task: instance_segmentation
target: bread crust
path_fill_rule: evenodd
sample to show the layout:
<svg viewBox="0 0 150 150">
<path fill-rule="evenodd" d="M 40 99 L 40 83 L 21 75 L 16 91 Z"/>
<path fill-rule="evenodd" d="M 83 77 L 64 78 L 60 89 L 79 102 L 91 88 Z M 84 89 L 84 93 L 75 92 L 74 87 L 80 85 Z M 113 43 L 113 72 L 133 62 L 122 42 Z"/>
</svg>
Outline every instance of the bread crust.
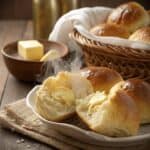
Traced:
<svg viewBox="0 0 150 150">
<path fill-rule="evenodd" d="M 119 73 L 112 69 L 105 67 L 98 67 L 90 66 L 92 67 L 85 68 L 81 70 L 81 74 L 87 78 L 92 84 L 95 91 L 105 91 L 107 94 L 109 91 L 112 87 L 114 85 L 118 82 L 123 81 L 123 79 Z"/>
<path fill-rule="evenodd" d="M 140 119 L 141 124 L 148 123 L 150 123 L 150 84 L 140 79 L 137 79 L 133 78 L 135 79 L 130 79 L 126 81 L 122 84 L 122 88 L 128 95 L 132 97 L 136 104 L 140 112 Z"/>
<path fill-rule="evenodd" d="M 102 24 L 98 25 L 91 29 L 90 32 L 95 35 L 100 36 L 111 36 L 124 38 L 128 38 L 130 34 L 129 33 L 126 29 L 127 28 L 124 28 L 121 26 L 113 24 Z"/>
<path fill-rule="evenodd" d="M 136 2 L 128 2 L 130 3 L 126 3 L 119 6 L 115 9 L 114 10 L 109 16 L 107 22 L 108 23 L 112 23 L 120 25 L 126 28 L 129 32 L 133 32 L 139 28 L 143 26 L 145 26 L 149 24 L 150 22 L 149 16 L 147 11 L 142 6 Z"/>
<path fill-rule="evenodd" d="M 148 27 L 143 27 L 134 32 L 129 38 L 129 40 L 137 41 L 142 42 L 149 44 L 150 44 L 150 26 L 146 26 Z"/>
</svg>

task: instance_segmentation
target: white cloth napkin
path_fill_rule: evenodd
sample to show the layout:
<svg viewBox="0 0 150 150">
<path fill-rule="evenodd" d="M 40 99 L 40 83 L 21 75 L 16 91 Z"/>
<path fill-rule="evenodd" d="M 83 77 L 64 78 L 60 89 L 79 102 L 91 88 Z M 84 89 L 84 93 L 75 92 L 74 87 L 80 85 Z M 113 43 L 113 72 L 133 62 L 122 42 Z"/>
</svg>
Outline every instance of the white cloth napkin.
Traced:
<svg viewBox="0 0 150 150">
<path fill-rule="evenodd" d="M 82 8 L 74 10 L 71 11 L 66 14 L 59 19 L 55 25 L 52 31 L 52 32 L 49 37 L 49 40 L 59 41 L 64 43 L 68 45 L 68 44 L 70 41 L 68 34 L 73 31 L 73 28 L 78 25 L 80 25 L 87 29 L 87 30 L 91 28 L 93 26 L 97 24 L 102 23 L 106 20 L 106 18 L 111 11 L 113 9 L 102 7 L 96 7 L 90 8 L 86 7 L 88 8 Z"/>
<path fill-rule="evenodd" d="M 93 8 L 86 7 L 88 8 L 83 8 L 71 11 L 66 14 L 59 19 L 54 27 L 52 32 L 49 36 L 49 40 L 52 40 L 62 42 L 68 45 L 70 49 L 72 47 L 77 49 L 77 45 L 69 38 L 69 33 L 73 31 L 73 28 L 75 28 L 83 35 L 90 39 L 92 39 L 96 41 L 100 41 L 107 44 L 108 43 L 114 45 L 129 47 L 137 49 L 150 50 L 150 44 L 146 44 L 142 42 L 132 41 L 130 41 L 130 40 L 117 37 L 110 37 L 105 36 L 99 37 L 92 35 L 89 31 L 89 29 L 96 25 L 100 24 L 105 22 L 108 16 L 113 9 L 104 7 L 91 7 Z"/>
</svg>

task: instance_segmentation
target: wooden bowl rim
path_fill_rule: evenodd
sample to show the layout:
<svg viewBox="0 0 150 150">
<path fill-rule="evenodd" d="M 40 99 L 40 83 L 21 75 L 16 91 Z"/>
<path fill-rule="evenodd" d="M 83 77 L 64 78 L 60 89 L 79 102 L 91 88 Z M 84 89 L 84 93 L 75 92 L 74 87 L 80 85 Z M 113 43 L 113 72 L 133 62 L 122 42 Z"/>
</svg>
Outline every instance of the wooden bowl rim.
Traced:
<svg viewBox="0 0 150 150">
<path fill-rule="evenodd" d="M 14 44 L 17 44 L 19 40 L 16 41 L 14 41 L 9 43 L 4 46 L 4 47 L 1 51 L 1 52 L 3 56 L 8 58 L 14 60 L 27 63 L 37 63 L 41 64 L 47 61 L 43 61 L 39 62 L 41 61 L 28 60 L 20 59 L 9 54 L 4 50 Z M 50 40 L 36 40 L 42 43 L 45 42 L 52 43 L 58 45 L 63 48 L 63 54 L 62 52 L 60 58 L 62 58 L 67 55 L 69 51 L 67 46 L 64 44 L 63 43 Z"/>
</svg>

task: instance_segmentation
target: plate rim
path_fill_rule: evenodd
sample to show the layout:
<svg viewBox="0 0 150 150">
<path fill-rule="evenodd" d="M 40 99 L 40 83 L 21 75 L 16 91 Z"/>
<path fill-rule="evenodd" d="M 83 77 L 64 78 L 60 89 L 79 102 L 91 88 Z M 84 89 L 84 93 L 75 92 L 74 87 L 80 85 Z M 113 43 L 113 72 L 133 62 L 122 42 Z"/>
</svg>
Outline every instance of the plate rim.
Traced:
<svg viewBox="0 0 150 150">
<path fill-rule="evenodd" d="M 39 114 L 37 113 L 31 103 L 32 99 L 31 100 L 32 95 L 34 95 L 37 90 L 41 87 L 41 85 L 37 85 L 32 89 L 30 90 L 25 99 L 26 103 L 26 104 L 39 119 L 47 124 L 47 125 L 60 127 L 63 128 L 63 127 L 72 129 L 85 135 L 94 140 L 102 142 L 120 143 L 125 143 L 123 144 L 127 143 L 132 142 L 132 146 L 136 141 L 136 143 L 140 141 L 144 141 L 150 139 L 150 133 L 142 134 L 143 135 L 138 135 L 126 137 L 111 137 L 97 133 L 93 131 L 89 131 L 76 126 L 71 124 L 60 122 L 49 121 L 45 119 Z"/>
</svg>

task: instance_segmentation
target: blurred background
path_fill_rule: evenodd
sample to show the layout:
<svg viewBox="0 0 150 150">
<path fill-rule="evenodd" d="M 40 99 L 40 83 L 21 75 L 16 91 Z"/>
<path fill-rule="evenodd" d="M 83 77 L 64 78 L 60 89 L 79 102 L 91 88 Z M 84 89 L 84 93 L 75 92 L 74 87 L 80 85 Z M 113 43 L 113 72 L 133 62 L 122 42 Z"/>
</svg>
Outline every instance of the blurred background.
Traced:
<svg viewBox="0 0 150 150">
<path fill-rule="evenodd" d="M 32 20 L 30 21 L 34 23 L 33 24 L 34 38 L 47 38 L 49 33 L 52 29 L 53 26 L 59 17 L 63 14 L 67 12 L 71 9 L 80 8 L 78 7 L 95 6 L 102 6 L 115 7 L 120 4 L 123 3 L 130 1 L 128 0 L 0 0 L 0 20 Z M 150 9 L 150 0 L 135 0 L 141 4 L 148 10 Z"/>
<path fill-rule="evenodd" d="M 32 19 L 32 0 L 0 0 L 0 19 Z M 102 5 L 105 6 L 114 7 L 121 3 L 129 1 L 130 0 L 80 0 L 81 2 L 81 6 L 79 7 L 92 6 L 98 6 Z M 150 0 L 135 0 L 138 2 L 142 4 L 146 9 L 150 9 Z M 69 0 L 71 1 L 73 0 Z"/>
</svg>

